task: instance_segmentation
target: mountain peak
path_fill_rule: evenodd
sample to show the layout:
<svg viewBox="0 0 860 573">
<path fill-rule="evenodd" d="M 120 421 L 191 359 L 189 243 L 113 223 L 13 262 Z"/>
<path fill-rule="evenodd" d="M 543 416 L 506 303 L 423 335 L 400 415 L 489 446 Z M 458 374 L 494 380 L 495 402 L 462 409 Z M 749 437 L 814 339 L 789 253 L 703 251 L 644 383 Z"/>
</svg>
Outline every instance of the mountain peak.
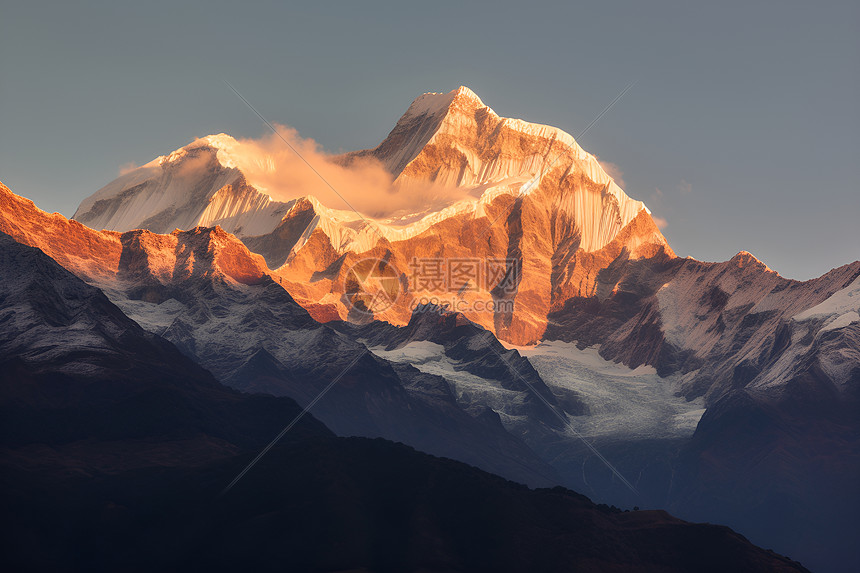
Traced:
<svg viewBox="0 0 860 573">
<path fill-rule="evenodd" d="M 740 268 L 743 268 L 751 265 L 769 272 L 774 272 L 764 263 L 748 251 L 742 250 L 735 255 L 730 261 L 735 264 Z"/>
<path fill-rule="evenodd" d="M 401 118 L 398 124 L 417 118 L 428 116 L 436 117 L 444 116 L 454 103 L 463 104 L 478 108 L 486 107 L 478 95 L 466 86 L 461 86 L 449 92 L 426 92 L 415 99 Z"/>
<path fill-rule="evenodd" d="M 467 97 L 474 100 L 481 102 L 480 98 L 479 98 L 475 92 L 466 86 L 461 85 L 454 91 L 458 97 L 462 96 L 463 97 Z"/>
</svg>

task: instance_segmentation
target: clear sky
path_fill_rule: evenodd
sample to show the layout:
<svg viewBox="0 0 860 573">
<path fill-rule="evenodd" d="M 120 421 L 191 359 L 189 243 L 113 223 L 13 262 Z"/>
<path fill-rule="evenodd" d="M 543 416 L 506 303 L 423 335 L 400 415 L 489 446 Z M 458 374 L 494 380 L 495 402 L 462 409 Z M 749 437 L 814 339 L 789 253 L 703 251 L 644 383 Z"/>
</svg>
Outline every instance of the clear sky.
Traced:
<svg viewBox="0 0 860 573">
<path fill-rule="evenodd" d="M 856 2 L 708 2 L 697 8 L 686 2 L 496 3 L 462 5 L 429 0 L 421 3 L 153 2 L 8 2 L 0 1 L 0 180 L 47 210 L 71 215 L 81 200 L 117 176 L 122 165 L 142 164 L 206 134 L 224 132 L 249 138 L 265 134 L 265 128 L 222 82 L 228 79 L 269 120 L 292 126 L 333 152 L 376 146 L 417 94 L 468 85 L 500 115 L 554 125 L 576 135 L 632 80 L 635 87 L 579 141 L 584 148 L 618 167 L 626 193 L 645 202 L 656 216 L 666 220 L 665 235 L 678 254 L 723 261 L 746 249 L 787 277 L 805 279 L 860 258 L 860 4 Z"/>
</svg>

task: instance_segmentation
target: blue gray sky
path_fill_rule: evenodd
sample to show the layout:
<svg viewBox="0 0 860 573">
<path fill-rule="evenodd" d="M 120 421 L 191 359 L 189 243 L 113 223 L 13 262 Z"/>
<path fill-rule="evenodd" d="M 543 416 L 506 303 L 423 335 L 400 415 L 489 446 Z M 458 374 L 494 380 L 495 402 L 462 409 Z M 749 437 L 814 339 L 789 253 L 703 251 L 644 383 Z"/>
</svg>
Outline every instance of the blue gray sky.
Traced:
<svg viewBox="0 0 860 573">
<path fill-rule="evenodd" d="M 726 260 L 742 249 L 750 251 L 784 276 L 805 279 L 860 258 L 860 110 L 860 5 L 856 2 L 708 2 L 698 8 L 684 2 L 594 2 L 579 6 L 572 3 L 506 2 L 466 5 L 438 1 L 418 3 L 152 2 L 4 2 L 0 3 L 0 180 L 44 209 L 71 215 L 81 200 L 117 176 L 122 165 L 141 164 L 212 132 L 252 138 L 266 133 L 265 128 L 222 82 L 228 79 L 267 119 L 291 126 L 333 152 L 376 146 L 417 94 L 469 86 L 500 115 L 554 125 L 576 135 L 632 80 L 639 83 L 579 141 L 584 148 L 620 169 L 625 190 L 667 222 L 664 233 L 676 252 L 705 260 Z"/>
</svg>

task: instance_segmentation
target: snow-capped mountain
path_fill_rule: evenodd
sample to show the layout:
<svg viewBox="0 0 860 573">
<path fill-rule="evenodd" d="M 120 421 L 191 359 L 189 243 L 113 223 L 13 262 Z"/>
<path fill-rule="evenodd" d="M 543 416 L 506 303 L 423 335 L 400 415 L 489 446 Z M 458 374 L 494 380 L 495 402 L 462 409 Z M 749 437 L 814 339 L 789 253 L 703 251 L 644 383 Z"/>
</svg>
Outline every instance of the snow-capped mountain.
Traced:
<svg viewBox="0 0 860 573">
<path fill-rule="evenodd" d="M 500 117 L 467 87 L 461 87 L 449 93 L 427 93 L 415 99 L 384 142 L 372 150 L 355 152 L 346 156 L 347 161 L 368 156 L 381 161 L 396 178 L 396 182 L 406 190 L 421 184 L 433 183 L 445 186 L 466 187 L 480 198 L 466 202 L 459 209 L 476 217 L 482 217 L 484 208 L 501 194 L 524 196 L 535 194 L 540 189 L 548 190 L 568 186 L 563 198 L 554 196 L 554 207 L 568 215 L 585 251 L 596 251 L 607 244 L 642 211 L 649 213 L 643 203 L 630 199 L 605 172 L 594 157 L 582 149 L 572 136 L 557 128 Z M 436 223 L 457 211 L 435 213 L 428 222 Z M 655 236 L 650 238 L 658 243 L 665 243 Z"/>
<path fill-rule="evenodd" d="M 584 151 L 569 134 L 553 127 L 500 117 L 465 86 L 448 93 L 426 93 L 415 100 L 386 139 L 374 149 L 349 153 L 337 160 L 347 165 L 365 156 L 378 160 L 390 171 L 399 192 L 406 193 L 414 186 L 427 183 L 468 189 L 470 197 L 428 212 L 379 220 L 340 208 L 325 207 L 310 195 L 307 199 L 321 218 L 303 232 L 309 234 L 318 228 L 328 236 L 337 252 L 368 250 L 382 237 L 391 242 L 409 239 L 452 216 L 464 214 L 481 217 L 485 206 L 502 194 L 522 196 L 533 193 L 547 181 L 574 175 L 588 185 L 575 187 L 563 206 L 574 220 L 582 248 L 591 252 L 606 245 L 646 207 L 641 202 L 630 199 L 602 169 L 595 157 Z M 238 168 L 237 154 L 240 143 L 224 133 L 205 137 L 120 176 L 81 203 L 73 218 L 91 227 L 122 231 L 142 228 L 161 233 L 215 224 L 240 237 L 271 233 L 295 203 L 273 200 L 271 190 L 256 188 Z M 264 155 L 257 162 L 272 162 Z"/>
<path fill-rule="evenodd" d="M 165 156 L 161 156 L 146 164 L 123 175 L 83 201 L 73 217 L 92 228 L 125 231 L 135 229 L 146 229 L 159 233 L 168 233 L 176 229 L 186 230 L 199 226 L 220 226 L 229 232 L 237 234 L 260 234 L 270 232 L 286 212 L 286 206 L 258 191 L 248 184 L 243 175 L 231 162 L 227 151 L 236 140 L 222 134 L 202 138 Z"/>
<path fill-rule="evenodd" d="M 785 279 L 746 251 L 718 264 L 676 257 L 643 204 L 628 197 L 572 137 L 555 128 L 499 117 L 467 88 L 424 95 L 414 101 L 385 140 L 375 148 L 327 158 L 327 168 L 348 170 L 370 165 L 384 169 L 391 196 L 422 198 L 410 209 L 358 214 L 309 194 L 280 191 L 261 175 L 278 171 L 278 161 L 226 135 L 208 136 L 123 176 L 85 200 L 72 220 L 45 213 L 0 185 L 0 230 L 19 242 L 36 247 L 105 294 L 141 327 L 170 341 L 225 383 L 247 391 L 286 395 L 306 404 L 345 367 L 351 372 L 318 407 L 317 416 L 337 433 L 388 437 L 531 484 L 563 483 L 607 502 L 671 507 L 682 515 L 746 525 L 758 538 L 786 550 L 793 545 L 774 533 L 784 521 L 800 537 L 814 538 L 817 553 L 839 551 L 838 532 L 851 529 L 839 516 L 839 500 L 856 500 L 852 477 L 860 478 L 856 441 L 860 393 L 860 260 L 806 282 Z M 415 261 L 503 261 L 498 282 L 415 286 L 410 279 Z M 398 296 L 388 308 L 356 313 L 362 298 L 348 289 L 354 267 L 369 259 L 398 285 Z M 596 445 L 637 487 L 635 495 L 592 455 Z M 458 304 L 457 309 L 417 304 L 423 295 Z M 812 494 L 812 484 L 827 482 L 827 495 Z M 536 400 L 522 378 L 547 401 Z"/>
<path fill-rule="evenodd" d="M 538 341 L 546 327 L 546 317 L 559 295 L 595 291 L 595 276 L 623 251 L 626 257 L 674 256 L 642 203 L 629 198 L 603 170 L 594 156 L 583 150 L 569 134 L 552 127 L 499 117 L 465 86 L 447 93 L 427 93 L 413 102 L 384 141 L 374 149 L 350 153 L 335 159 L 346 167 L 369 159 L 383 165 L 393 178 L 392 193 L 409 194 L 418 189 L 459 189 L 448 203 L 434 204 L 419 212 L 379 219 L 343 209 L 344 205 L 326 206 L 310 195 L 284 202 L 272 199 L 273 189 L 264 190 L 239 170 L 239 142 L 224 134 L 206 137 L 120 177 L 82 202 L 74 218 L 92 227 L 121 231 L 142 228 L 161 233 L 216 224 L 241 238 L 251 250 L 262 255 L 270 268 L 291 287 L 294 297 L 318 319 L 347 318 L 350 301 L 343 298 L 345 273 L 356 259 L 382 255 L 400 274 L 407 274 L 413 257 L 456 258 L 474 256 L 511 261 L 519 270 L 514 313 L 465 312 L 466 316 L 514 344 Z M 407 324 L 413 293 L 405 292 L 399 304 L 378 316 L 395 324 Z M 469 304 L 494 305 L 493 285 L 482 285 L 468 293 Z M 254 161 L 269 166 L 271 159 L 261 155 Z M 448 291 L 430 293 L 451 298 Z"/>
</svg>

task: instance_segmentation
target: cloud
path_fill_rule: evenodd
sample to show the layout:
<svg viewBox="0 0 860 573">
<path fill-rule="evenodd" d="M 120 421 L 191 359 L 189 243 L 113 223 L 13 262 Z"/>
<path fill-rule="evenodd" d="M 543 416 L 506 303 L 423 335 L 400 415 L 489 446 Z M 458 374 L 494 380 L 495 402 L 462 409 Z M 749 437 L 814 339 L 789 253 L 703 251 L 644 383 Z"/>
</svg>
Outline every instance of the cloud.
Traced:
<svg viewBox="0 0 860 573">
<path fill-rule="evenodd" d="M 214 136 L 219 152 L 219 159 L 226 165 L 239 168 L 252 186 L 278 200 L 286 201 L 311 194 L 327 207 L 344 210 L 354 209 L 366 216 L 382 218 L 418 213 L 447 206 L 467 196 L 468 189 L 444 187 L 432 184 L 422 185 L 410 185 L 408 191 L 395 184 L 393 176 L 374 158 L 357 158 L 345 163 L 341 156 L 329 155 L 312 139 L 302 138 L 295 129 L 276 124 L 280 137 L 274 133 L 259 139 L 235 139 L 226 135 Z M 213 137 L 197 140 L 193 145 L 211 144 Z"/>
<path fill-rule="evenodd" d="M 657 216 L 652 213 L 651 215 L 652 219 L 655 223 L 659 229 L 665 229 L 668 225 L 668 221 L 664 218 Z M 650 202 L 655 203 L 662 199 L 664 194 L 659 188 L 655 188 L 654 192 L 650 195 Z"/>
<path fill-rule="evenodd" d="M 601 160 L 599 157 L 595 156 L 603 170 L 614 180 L 617 185 L 623 189 L 627 189 L 626 183 L 623 178 L 624 172 L 617 164 L 607 161 Z"/>
<path fill-rule="evenodd" d="M 679 184 L 678 183 L 678 188 L 682 195 L 689 195 L 692 191 L 692 185 L 682 178 Z"/>
<path fill-rule="evenodd" d="M 135 162 L 131 161 L 120 165 L 119 170 L 119 176 L 122 176 L 138 168 L 139 167 Z"/>
</svg>

